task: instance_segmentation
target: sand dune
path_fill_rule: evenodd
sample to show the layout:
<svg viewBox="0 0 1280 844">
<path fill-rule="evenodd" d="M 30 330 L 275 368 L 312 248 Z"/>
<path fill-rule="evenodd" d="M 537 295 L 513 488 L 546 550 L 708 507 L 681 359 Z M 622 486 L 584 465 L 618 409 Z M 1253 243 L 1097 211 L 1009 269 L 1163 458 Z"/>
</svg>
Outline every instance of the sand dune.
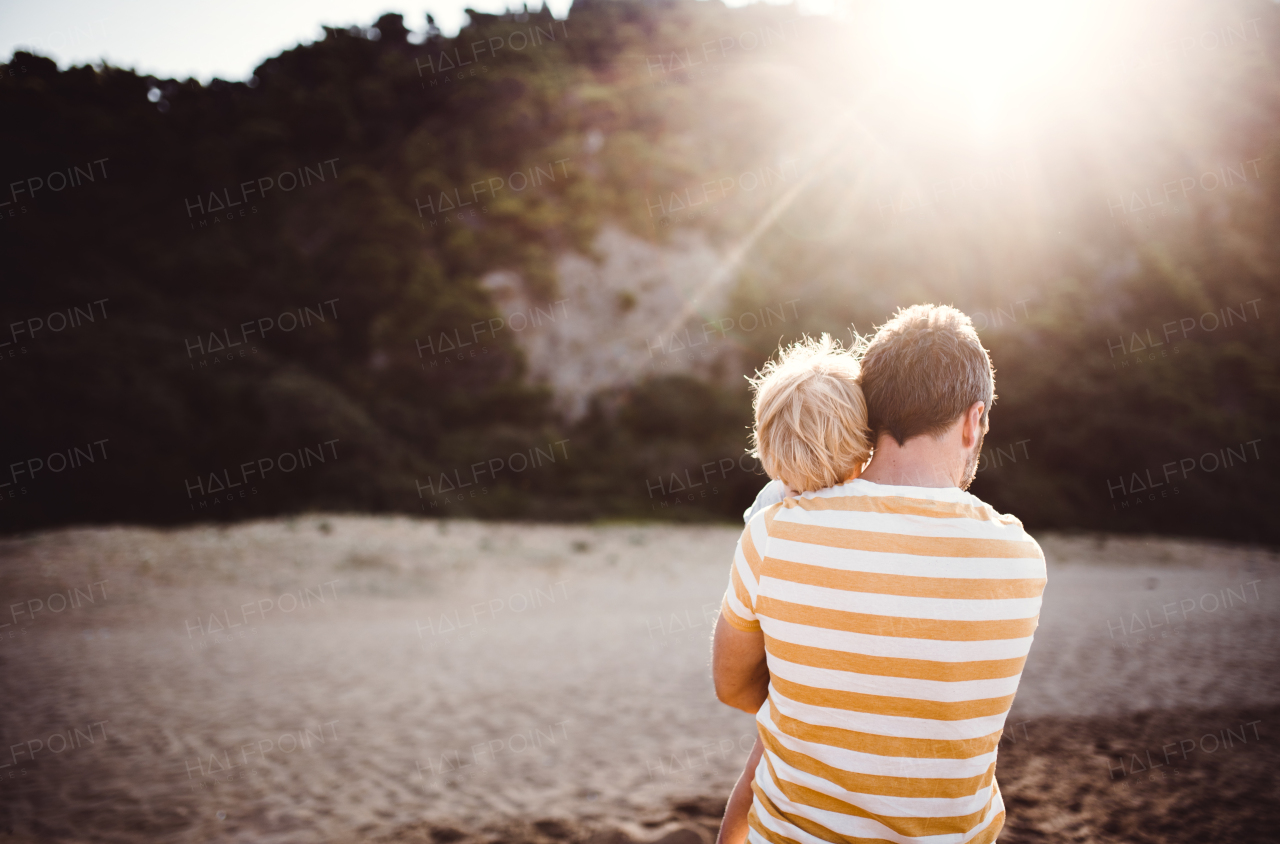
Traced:
<svg viewBox="0 0 1280 844">
<path fill-rule="evenodd" d="M 666 844 L 705 844 L 752 741 L 752 719 L 715 703 L 708 673 L 708 640 L 737 533 L 732 527 L 550 526 L 315 516 L 290 520 L 167 531 L 132 528 L 69 530 L 2 541 L 0 654 L 4 695 L 0 795 L 10 840 L 141 841 L 507 840 L 670 839 Z M 1052 536 L 1041 538 L 1051 567 L 1042 621 L 1014 709 L 1000 777 L 1014 814 L 1004 840 L 1148 840 L 1123 826 L 1107 830 L 1109 806 L 1132 806 L 1144 772 L 1114 767 L 1125 752 L 1252 724 L 1249 740 L 1219 752 L 1193 751 L 1173 769 L 1188 777 L 1163 788 L 1199 788 L 1207 806 L 1217 786 L 1234 788 L 1235 840 L 1244 840 L 1272 802 L 1274 747 L 1266 741 L 1280 693 L 1280 616 L 1270 595 L 1280 558 L 1261 549 L 1198 542 Z"/>
</svg>

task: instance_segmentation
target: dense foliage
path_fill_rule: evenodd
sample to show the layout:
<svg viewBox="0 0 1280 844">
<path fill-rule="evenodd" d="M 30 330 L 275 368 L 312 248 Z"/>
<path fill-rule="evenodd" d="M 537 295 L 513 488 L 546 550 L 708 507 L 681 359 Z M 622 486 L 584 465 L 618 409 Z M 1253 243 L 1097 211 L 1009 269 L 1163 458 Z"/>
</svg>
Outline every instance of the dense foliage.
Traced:
<svg viewBox="0 0 1280 844">
<path fill-rule="evenodd" d="M 584 418 L 564 418 L 546 388 L 530 381 L 512 331 L 486 336 L 484 354 L 431 370 L 421 366 L 420 340 L 484 324 L 498 314 L 480 279 L 492 269 L 514 270 L 542 303 L 557 300 L 556 256 L 589 254 L 606 223 L 663 244 L 682 228 L 703 232 L 726 255 L 741 254 L 725 281 L 741 310 L 796 300 L 799 319 L 785 333 L 865 330 L 912 301 L 947 301 L 973 313 L 997 363 L 999 400 L 975 492 L 1034 527 L 1151 531 L 1276 541 L 1268 470 L 1280 425 L 1275 308 L 1280 285 L 1280 100 L 1277 11 L 1271 2 L 1151 3 L 1151 24 L 1111 34 L 1067 76 L 1092 80 L 1074 98 L 1041 89 L 1010 105 L 1018 126 L 999 144 L 971 142 L 958 110 L 904 106 L 929 100 L 920 79 L 885 85 L 886 58 L 858 23 L 800 19 L 791 7 L 730 8 L 691 0 L 577 0 L 566 22 L 542 12 L 496 16 L 475 13 L 457 38 L 412 43 L 399 15 L 384 15 L 371 29 L 327 29 L 325 39 L 266 60 L 248 83 L 161 80 L 110 67 L 59 68 L 43 57 L 17 52 L 0 79 L 5 206 L 0 204 L 0 373 L 4 386 L 0 523 L 5 530 L 116 520 L 162 523 L 258 517 L 313 508 L 530 518 L 735 518 L 763 480 L 742 456 L 751 414 L 739 372 L 712 381 L 675 374 L 599 395 Z M 651 199 L 726 175 L 777 167 L 791 160 L 795 176 L 767 199 L 720 202 L 710 215 L 653 214 Z M 1179 35 L 1228 28 L 1244 33 L 1220 48 L 1166 49 Z M 779 333 L 737 331 L 748 372 L 772 351 Z M 711 52 L 751 31 L 770 43 L 769 49 Z M 429 219 L 465 191 L 477 202 L 433 226 Z M 704 67 L 695 72 L 679 59 L 703 47 Z M 513 190 L 517 173 L 528 174 L 537 190 Z"/>
</svg>

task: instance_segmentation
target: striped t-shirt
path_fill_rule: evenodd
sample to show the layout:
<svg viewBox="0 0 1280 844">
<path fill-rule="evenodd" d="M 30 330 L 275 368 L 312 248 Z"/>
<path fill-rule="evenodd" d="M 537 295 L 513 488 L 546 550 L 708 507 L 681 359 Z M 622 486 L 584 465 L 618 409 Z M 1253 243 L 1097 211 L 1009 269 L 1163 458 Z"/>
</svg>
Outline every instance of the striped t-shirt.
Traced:
<svg viewBox="0 0 1280 844">
<path fill-rule="evenodd" d="M 990 844 L 1004 825 L 1004 806 L 994 778 L 998 745 L 1037 623 L 1046 573 L 1043 553 L 1019 522 L 961 490 L 880 485 L 860 479 L 775 504 L 751 518 L 739 541 L 723 606 L 724 618 L 738 630 L 763 631 L 770 679 L 768 698 L 756 716 L 765 752 L 755 772 L 749 836 L 751 844 L 820 844 L 824 842 L 909 842 Z"/>
</svg>

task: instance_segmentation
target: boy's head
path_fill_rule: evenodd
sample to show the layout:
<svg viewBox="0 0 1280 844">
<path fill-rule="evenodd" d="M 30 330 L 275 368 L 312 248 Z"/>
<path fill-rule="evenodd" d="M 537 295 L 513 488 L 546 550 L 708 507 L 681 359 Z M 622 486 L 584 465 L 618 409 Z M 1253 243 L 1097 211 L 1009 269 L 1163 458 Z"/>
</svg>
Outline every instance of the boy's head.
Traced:
<svg viewBox="0 0 1280 844">
<path fill-rule="evenodd" d="M 844 349 L 825 333 L 818 339 L 806 338 L 783 349 L 776 360 L 769 361 L 751 382 L 754 393 L 755 428 L 752 437 L 753 450 L 770 477 L 781 481 L 796 492 L 814 491 L 836 485 L 859 473 L 871 453 L 865 400 L 859 382 L 860 364 L 852 351 Z"/>
</svg>

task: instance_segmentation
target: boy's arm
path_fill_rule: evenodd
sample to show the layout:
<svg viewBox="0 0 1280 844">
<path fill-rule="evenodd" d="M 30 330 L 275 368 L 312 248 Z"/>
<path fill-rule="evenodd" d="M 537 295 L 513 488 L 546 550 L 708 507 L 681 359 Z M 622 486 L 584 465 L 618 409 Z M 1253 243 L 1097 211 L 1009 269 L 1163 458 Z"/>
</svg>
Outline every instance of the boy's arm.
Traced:
<svg viewBox="0 0 1280 844">
<path fill-rule="evenodd" d="M 756 740 L 742 773 L 729 799 L 716 844 L 745 844 L 749 828 L 748 817 L 753 798 L 751 786 L 755 771 L 763 752 L 762 743 L 758 734 Z"/>
<path fill-rule="evenodd" d="M 749 523 L 752 517 L 760 511 L 781 501 L 792 493 L 780 480 L 772 480 L 761 489 L 751 507 L 744 511 L 744 523 Z"/>
</svg>

